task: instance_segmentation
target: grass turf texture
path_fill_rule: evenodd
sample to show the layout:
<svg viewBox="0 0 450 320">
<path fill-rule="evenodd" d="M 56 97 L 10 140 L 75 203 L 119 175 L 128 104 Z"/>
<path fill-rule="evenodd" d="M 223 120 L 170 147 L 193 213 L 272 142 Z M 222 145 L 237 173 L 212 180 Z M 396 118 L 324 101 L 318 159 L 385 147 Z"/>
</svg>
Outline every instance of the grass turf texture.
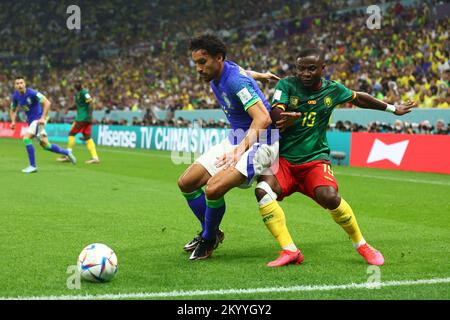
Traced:
<svg viewBox="0 0 450 320">
<path fill-rule="evenodd" d="M 226 239 L 208 261 L 189 261 L 181 247 L 194 236 L 200 226 L 178 190 L 176 181 L 187 165 L 173 165 L 169 153 L 163 152 L 97 147 L 102 163 L 98 165 L 84 165 L 89 156 L 86 148 L 78 145 L 74 151 L 80 163 L 76 166 L 55 161 L 57 155 L 45 152 L 36 146 L 38 173 L 27 175 L 19 171 L 28 165 L 24 146 L 20 140 L 0 139 L 0 253 L 0 271 L 0 297 L 103 294 L 261 288 L 282 286 L 333 285 L 367 282 L 367 265 L 353 248 L 348 238 L 326 211 L 304 196 L 295 194 L 282 202 L 291 234 L 305 255 L 304 265 L 270 269 L 264 265 L 276 257 L 279 248 L 261 221 L 253 195 L 253 188 L 246 190 L 234 189 L 226 197 L 227 211 L 222 224 Z M 450 176 L 444 175 L 343 167 L 334 167 L 341 194 L 352 206 L 367 241 L 383 252 L 386 262 L 381 271 L 381 281 L 450 278 L 449 258 L 450 248 Z M 440 284 L 390 287 L 378 289 L 354 289 L 323 291 L 214 295 L 177 297 L 173 299 L 450 299 L 449 283 Z M 104 284 L 82 283 L 81 290 L 67 290 L 67 266 L 75 264 L 79 253 L 86 245 L 94 242 L 105 243 L 116 251 L 119 262 L 119 272 L 112 282 Z"/>
</svg>

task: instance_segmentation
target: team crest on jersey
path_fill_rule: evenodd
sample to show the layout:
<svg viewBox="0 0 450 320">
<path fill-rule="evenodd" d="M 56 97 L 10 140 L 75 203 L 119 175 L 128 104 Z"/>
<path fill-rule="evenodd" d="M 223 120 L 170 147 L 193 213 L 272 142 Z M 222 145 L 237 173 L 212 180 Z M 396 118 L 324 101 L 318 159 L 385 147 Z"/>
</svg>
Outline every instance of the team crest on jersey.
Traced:
<svg viewBox="0 0 450 320">
<path fill-rule="evenodd" d="M 231 105 L 230 101 L 227 96 L 225 92 L 223 92 L 222 95 L 222 97 L 226 105 L 227 106 L 222 106 L 222 110 L 223 109 L 225 113 L 228 113 L 228 110 L 231 109 Z"/>
<path fill-rule="evenodd" d="M 291 96 L 290 99 L 290 105 L 294 107 L 297 107 L 299 103 L 299 97 L 295 96 Z"/>
<path fill-rule="evenodd" d="M 332 98 L 330 96 L 326 96 L 324 99 L 324 103 L 326 107 L 331 107 L 332 105 Z"/>
<path fill-rule="evenodd" d="M 32 103 L 30 96 L 29 98 L 28 96 L 27 100 L 26 100 L 28 105 L 31 105 Z"/>
</svg>

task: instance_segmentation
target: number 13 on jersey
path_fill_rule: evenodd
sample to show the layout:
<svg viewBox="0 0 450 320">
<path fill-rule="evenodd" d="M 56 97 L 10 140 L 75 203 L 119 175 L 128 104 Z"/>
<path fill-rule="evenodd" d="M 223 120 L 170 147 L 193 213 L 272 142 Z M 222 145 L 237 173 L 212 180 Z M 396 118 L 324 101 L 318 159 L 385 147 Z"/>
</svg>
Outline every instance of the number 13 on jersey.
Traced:
<svg viewBox="0 0 450 320">
<path fill-rule="evenodd" d="M 316 119 L 317 112 L 307 112 L 303 113 L 303 119 L 301 123 L 301 126 L 313 127 Z"/>
</svg>

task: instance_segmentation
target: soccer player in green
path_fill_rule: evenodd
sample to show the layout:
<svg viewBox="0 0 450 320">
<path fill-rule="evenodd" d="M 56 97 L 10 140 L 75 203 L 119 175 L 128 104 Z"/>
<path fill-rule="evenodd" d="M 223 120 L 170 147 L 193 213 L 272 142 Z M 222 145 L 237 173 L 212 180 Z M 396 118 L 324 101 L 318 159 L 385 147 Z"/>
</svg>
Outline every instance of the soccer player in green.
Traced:
<svg viewBox="0 0 450 320">
<path fill-rule="evenodd" d="M 77 115 L 74 123 L 69 133 L 68 146 L 69 149 L 73 150 L 75 143 L 75 135 L 79 133 L 83 133 L 83 140 L 86 141 L 86 145 L 91 155 L 92 159 L 85 162 L 88 164 L 96 164 L 100 163 L 96 150 L 95 144 L 91 136 L 92 132 L 92 125 L 93 101 L 87 88 L 83 88 L 82 80 L 76 80 L 74 85 L 76 92 L 74 99 L 77 110 Z M 69 161 L 68 157 L 61 157 L 56 160 L 63 162 Z"/>
<path fill-rule="evenodd" d="M 266 175 L 260 177 L 255 193 L 260 206 L 260 213 L 267 219 L 277 218 L 280 207 L 276 204 L 276 200 L 280 201 L 285 197 L 298 192 L 310 197 L 324 208 L 329 210 L 333 218 L 345 231 L 351 239 L 356 250 L 371 265 L 383 265 L 384 257 L 380 252 L 366 243 L 359 228 L 354 214 L 348 203 L 339 195 L 337 183 L 330 165 L 329 148 L 326 137 L 327 125 L 333 110 L 337 105 L 348 102 L 362 108 L 391 112 L 397 115 L 403 115 L 410 112 L 412 108 L 416 106 L 414 102 L 409 102 L 405 104 L 391 105 L 377 99 L 366 93 L 353 91 L 338 82 L 327 80 L 322 77 L 325 66 L 322 54 L 318 49 L 306 49 L 299 54 L 296 63 L 297 72 L 296 76 L 284 78 L 277 83 L 272 102 L 271 116 L 281 133 L 278 168 L 273 168 L 274 176 Z M 298 254 L 283 249 L 278 259 L 270 263 L 269 266 L 276 267 L 299 262 Z"/>
</svg>

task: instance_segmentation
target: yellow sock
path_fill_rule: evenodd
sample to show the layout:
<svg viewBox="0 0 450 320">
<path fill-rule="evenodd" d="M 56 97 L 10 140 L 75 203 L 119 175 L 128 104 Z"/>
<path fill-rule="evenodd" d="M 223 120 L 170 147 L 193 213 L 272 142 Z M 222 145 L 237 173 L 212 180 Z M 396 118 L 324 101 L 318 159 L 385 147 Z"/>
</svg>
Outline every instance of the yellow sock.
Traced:
<svg viewBox="0 0 450 320">
<path fill-rule="evenodd" d="M 350 237 L 353 243 L 357 244 L 364 240 L 361 232 L 357 223 L 356 218 L 351 208 L 347 202 L 341 197 L 341 202 L 339 206 L 335 209 L 330 211 L 333 218 L 345 231 Z"/>
<path fill-rule="evenodd" d="M 98 156 L 96 150 L 95 144 L 92 138 L 88 140 L 87 139 L 86 144 L 87 148 L 90 153 L 92 158 L 94 159 L 98 159 Z"/>
<path fill-rule="evenodd" d="M 72 149 L 72 151 L 76 143 L 75 138 L 75 136 L 69 136 L 68 139 L 68 149 Z"/>
<path fill-rule="evenodd" d="M 260 213 L 266 226 L 277 241 L 283 249 L 289 248 L 293 248 L 293 252 L 297 249 L 294 244 L 286 225 L 286 221 L 284 212 L 275 199 L 269 203 L 264 205 L 259 208 Z"/>
</svg>

